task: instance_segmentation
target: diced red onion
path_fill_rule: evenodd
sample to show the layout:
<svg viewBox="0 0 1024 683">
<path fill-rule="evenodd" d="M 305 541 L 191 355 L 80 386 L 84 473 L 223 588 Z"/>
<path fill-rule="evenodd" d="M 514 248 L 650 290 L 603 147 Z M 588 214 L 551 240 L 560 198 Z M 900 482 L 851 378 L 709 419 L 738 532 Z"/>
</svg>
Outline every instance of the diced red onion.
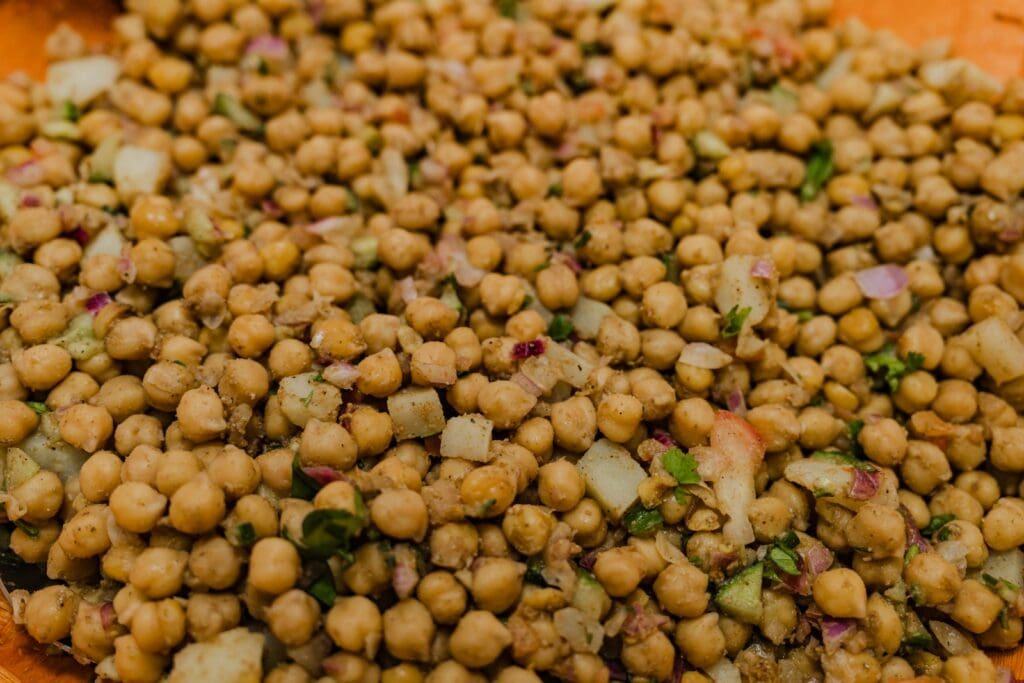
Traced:
<svg viewBox="0 0 1024 683">
<path fill-rule="evenodd" d="M 448 177 L 448 170 L 444 165 L 432 159 L 428 158 L 420 162 L 420 170 L 423 180 L 428 183 L 435 184 L 442 184 Z"/>
<path fill-rule="evenodd" d="M 621 631 L 624 635 L 637 640 L 642 640 L 663 626 L 671 622 L 667 616 L 650 612 L 640 603 L 633 603 L 631 612 L 623 624 Z"/>
<path fill-rule="evenodd" d="M 576 156 L 579 152 L 579 147 L 577 138 L 574 133 L 571 131 L 565 134 L 563 141 L 555 151 L 555 158 L 560 161 L 566 161 Z"/>
<path fill-rule="evenodd" d="M 899 509 L 901 513 L 904 517 L 907 541 L 908 546 L 911 545 L 916 546 L 920 552 L 929 552 L 932 550 L 931 546 L 918 529 L 910 515 L 909 511 L 906 507 L 901 505 Z"/>
<path fill-rule="evenodd" d="M 408 546 L 400 545 L 395 548 L 394 555 L 395 564 L 392 579 L 392 586 L 399 599 L 407 598 L 414 591 L 419 580 L 416 564 L 416 557 L 413 552 Z"/>
<path fill-rule="evenodd" d="M 775 275 L 775 267 L 773 261 L 767 258 L 760 258 L 755 261 L 751 267 L 751 275 L 756 278 L 769 279 Z"/>
<path fill-rule="evenodd" d="M 552 260 L 561 263 L 566 266 L 576 274 L 581 273 L 583 269 L 576 257 L 567 252 L 557 252 L 552 256 Z"/>
<path fill-rule="evenodd" d="M 39 197 L 33 194 L 26 194 L 20 199 L 19 206 L 28 208 L 41 206 L 41 201 Z"/>
<path fill-rule="evenodd" d="M 510 380 L 518 385 L 527 393 L 535 397 L 540 397 L 543 393 L 543 389 L 535 383 L 527 376 L 521 372 L 517 372 L 511 376 Z"/>
<path fill-rule="evenodd" d="M 343 475 L 332 468 L 324 465 L 317 466 L 303 467 L 302 472 L 316 481 L 319 485 L 323 486 L 334 481 L 342 480 Z"/>
<path fill-rule="evenodd" d="M 849 489 L 849 497 L 855 500 L 868 500 L 876 494 L 881 484 L 881 472 L 877 471 L 870 472 L 862 469 L 854 468 L 853 473 L 853 480 Z"/>
<path fill-rule="evenodd" d="M 77 227 L 69 233 L 69 236 L 77 242 L 81 246 L 86 246 L 89 242 L 91 238 L 87 231 L 86 231 L 81 227 Z"/>
<path fill-rule="evenodd" d="M 250 41 L 245 50 L 246 54 L 254 54 L 272 60 L 286 60 L 289 55 L 289 49 L 287 41 L 277 36 L 269 35 L 262 35 L 254 38 Z"/>
<path fill-rule="evenodd" d="M 7 179 L 16 185 L 23 187 L 28 187 L 42 184 L 45 179 L 45 170 L 40 162 L 36 159 L 31 159 L 9 169 L 6 173 Z"/>
<path fill-rule="evenodd" d="M 305 230 L 310 233 L 321 237 L 343 228 L 346 224 L 344 217 L 336 216 L 318 220 L 305 226 Z"/>
<path fill-rule="evenodd" d="M 829 569 L 834 561 L 834 554 L 826 547 L 820 543 L 816 542 L 811 545 L 803 555 L 805 561 L 809 570 L 812 574 L 817 575 Z"/>
<path fill-rule="evenodd" d="M 283 210 L 273 200 L 265 199 L 261 203 L 261 210 L 268 218 L 275 219 L 283 215 Z"/>
<path fill-rule="evenodd" d="M 747 411 L 747 408 L 743 394 L 738 388 L 729 393 L 726 400 L 729 411 L 734 413 L 742 417 L 746 415 Z"/>
<path fill-rule="evenodd" d="M 854 622 L 848 619 L 840 619 L 824 618 L 821 622 L 821 629 L 822 637 L 826 652 L 830 654 L 835 652 L 843 641 L 853 634 Z"/>
<path fill-rule="evenodd" d="M 521 360 L 532 357 L 541 355 L 544 353 L 546 346 L 543 339 L 538 338 L 530 341 L 516 343 L 513 347 L 512 355 L 514 359 Z"/>
<path fill-rule="evenodd" d="M 136 266 L 129 256 L 123 255 L 118 259 L 117 268 L 122 278 L 126 283 L 131 284 L 134 282 L 137 274 Z"/>
<path fill-rule="evenodd" d="M 106 602 L 101 605 L 99 614 L 102 627 L 104 631 L 109 630 L 114 627 L 117 622 L 116 612 L 112 602 Z"/>
<path fill-rule="evenodd" d="M 909 285 L 909 278 L 901 266 L 894 264 L 886 264 L 858 271 L 854 275 L 856 281 L 864 296 L 870 299 L 887 299 L 897 296 Z"/>
<path fill-rule="evenodd" d="M 594 567 L 597 557 L 597 551 L 591 551 L 581 556 L 578 561 L 580 567 L 589 571 Z"/>
<path fill-rule="evenodd" d="M 400 295 L 404 303 L 408 305 L 410 303 L 418 297 L 418 293 L 416 289 L 415 282 L 411 276 L 399 280 L 396 284 Z"/>
<path fill-rule="evenodd" d="M 464 241 L 457 236 L 448 234 L 441 237 L 432 255 L 436 261 L 436 266 L 442 274 L 454 274 L 457 283 L 463 287 L 472 287 L 478 285 L 486 273 L 472 264 L 468 258 Z"/>
<path fill-rule="evenodd" d="M 85 305 L 88 312 L 94 316 L 98 314 L 101 309 L 113 301 L 111 298 L 106 292 L 99 292 L 89 297 Z"/>
<path fill-rule="evenodd" d="M 679 357 L 678 362 L 704 369 L 719 369 L 730 365 L 733 361 L 732 356 L 705 342 L 691 342 L 684 347 Z"/>
<path fill-rule="evenodd" d="M 322 375 L 327 382 L 337 387 L 344 389 L 348 389 L 352 387 L 358 379 L 360 374 L 358 367 L 350 363 L 344 362 L 337 362 L 330 365 L 322 370 Z"/>
<path fill-rule="evenodd" d="M 1002 242 L 1014 242 L 1020 239 L 1024 233 L 1018 229 L 1008 228 L 1000 231 L 997 236 Z"/>
<path fill-rule="evenodd" d="M 867 195 L 856 195 L 851 198 L 851 203 L 852 205 L 873 210 L 878 208 L 878 205 L 872 197 Z"/>
<path fill-rule="evenodd" d="M 669 448 L 675 447 L 676 443 L 668 433 L 660 429 L 655 429 L 652 435 L 652 438 Z"/>
</svg>

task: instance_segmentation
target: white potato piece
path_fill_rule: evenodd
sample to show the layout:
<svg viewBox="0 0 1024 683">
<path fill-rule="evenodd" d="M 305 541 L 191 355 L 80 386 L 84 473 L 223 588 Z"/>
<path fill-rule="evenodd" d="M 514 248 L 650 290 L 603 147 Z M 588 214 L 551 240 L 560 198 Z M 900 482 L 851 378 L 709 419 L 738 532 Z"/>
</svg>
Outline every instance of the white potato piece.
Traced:
<svg viewBox="0 0 1024 683">
<path fill-rule="evenodd" d="M 1024 343 L 1013 332 L 1006 322 L 993 316 L 975 324 L 961 335 L 969 352 L 976 362 L 982 366 L 997 383 L 1001 384 L 1024 375 Z"/>
<path fill-rule="evenodd" d="M 442 406 L 436 390 L 426 387 L 410 387 L 394 394 L 387 399 L 388 411 L 394 425 L 395 439 L 400 440 L 429 436 L 439 433 L 445 428 L 445 419 Z"/>
<path fill-rule="evenodd" d="M 121 72 L 118 60 L 108 56 L 96 55 L 58 62 L 50 65 L 47 70 L 46 79 L 47 90 L 52 103 L 58 104 L 68 100 L 81 108 L 113 86 Z"/>
<path fill-rule="evenodd" d="M 145 194 L 156 194 L 161 192 L 170 175 L 170 160 L 167 153 L 146 148 L 128 145 L 121 148 L 118 152 L 114 162 L 114 179 L 117 190 L 125 204 L 129 205 L 135 197 Z"/>
<path fill-rule="evenodd" d="M 613 314 L 613 309 L 605 303 L 596 300 L 581 296 L 570 312 L 570 317 L 573 323 L 574 330 L 582 340 L 591 340 L 596 338 L 602 321 L 608 315 Z"/>
<path fill-rule="evenodd" d="M 545 355 L 553 362 L 563 380 L 578 389 L 584 386 L 594 368 L 592 363 L 562 346 L 553 340 L 545 339 L 546 343 Z"/>
<path fill-rule="evenodd" d="M 606 511 L 614 519 L 619 519 L 639 498 L 637 487 L 646 477 L 643 467 L 635 460 L 625 448 L 607 439 L 601 439 L 592 445 L 576 464 L 578 470 L 586 484 L 587 491 Z"/>
<path fill-rule="evenodd" d="M 479 414 L 467 414 L 450 419 L 445 426 L 440 438 L 440 453 L 442 457 L 458 458 L 478 462 L 489 462 L 494 456 L 489 452 L 492 438 L 493 422 Z"/>
<path fill-rule="evenodd" d="M 188 645 L 175 654 L 172 669 L 167 679 L 168 683 L 257 683 L 262 679 L 262 659 L 264 636 L 244 628 L 236 628 L 221 633 L 207 641 Z"/>
</svg>

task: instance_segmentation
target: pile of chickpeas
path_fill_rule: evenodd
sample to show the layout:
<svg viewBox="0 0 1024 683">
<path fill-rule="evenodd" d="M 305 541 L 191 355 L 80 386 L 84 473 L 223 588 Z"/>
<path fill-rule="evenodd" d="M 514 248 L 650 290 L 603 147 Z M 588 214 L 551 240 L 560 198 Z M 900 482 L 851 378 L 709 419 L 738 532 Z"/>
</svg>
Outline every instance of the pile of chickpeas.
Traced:
<svg viewBox="0 0 1024 683">
<path fill-rule="evenodd" d="M 176 667 L 175 654 L 240 627 L 264 636 L 265 664 L 252 679 L 278 683 L 525 683 L 541 681 L 903 681 L 995 682 L 999 673 L 983 651 L 1015 648 L 1022 638 L 1022 587 L 981 574 L 992 553 L 1013 553 L 1024 541 L 1024 381 L 993 382 L 958 334 L 992 316 L 1024 331 L 1024 79 L 999 86 L 936 42 L 915 49 L 855 22 L 827 29 L 828 0 L 132 0 L 113 24 L 118 80 L 80 109 L 50 99 L 46 86 L 15 75 L 0 83 L 0 436 L 9 474 L 18 451 L 43 467 L 3 496 L 9 552 L 44 569 L 51 586 L 12 594 L 17 619 L 35 640 L 62 646 L 113 681 L 156 683 Z M 735 548 L 720 533 L 725 518 L 708 495 L 665 495 L 653 530 L 604 506 L 575 463 L 601 438 L 622 446 L 656 479 L 651 453 L 706 446 L 718 409 L 740 413 L 766 446 L 749 514 L 756 542 Z M 840 450 L 899 476 L 898 505 L 840 506 L 785 478 L 785 466 L 821 450 Z M 725 613 L 714 597 L 723 584 L 785 541 L 824 545 L 834 559 L 803 592 L 766 573 L 756 622 Z M 723 260 L 739 254 L 770 260 L 775 300 L 744 355 L 714 297 Z M 398 399 L 417 386 L 435 390 L 446 416 L 482 415 L 494 428 L 486 459 L 445 458 L 437 430 L 394 419 Z M 524 360 L 557 343 L 595 367 L 581 388 L 561 381 L 538 392 L 520 378 Z M 889 298 L 866 298 L 855 273 L 880 264 L 898 264 L 908 281 Z M 98 174 L 107 143 L 163 160 L 156 174 L 125 167 Z M 893 390 L 864 364 L 887 347 L 912 367 Z M 53 63 L 86 57 L 84 39 L 63 27 L 46 42 Z M 690 344 L 712 345 L 735 357 L 716 369 L 679 360 Z M 960 645 L 908 631 L 908 611 L 919 624 L 948 623 Z M 606 313 L 588 334 L 577 304 L 587 300 Z M 342 526 L 325 555 L 318 549 L 326 518 Z M 827 145 L 829 170 L 814 183 L 810 160 Z M 90 247 L 107 234 L 122 240 L 114 249 Z M 823 635 L 838 622 L 845 628 L 838 642 Z"/>
</svg>

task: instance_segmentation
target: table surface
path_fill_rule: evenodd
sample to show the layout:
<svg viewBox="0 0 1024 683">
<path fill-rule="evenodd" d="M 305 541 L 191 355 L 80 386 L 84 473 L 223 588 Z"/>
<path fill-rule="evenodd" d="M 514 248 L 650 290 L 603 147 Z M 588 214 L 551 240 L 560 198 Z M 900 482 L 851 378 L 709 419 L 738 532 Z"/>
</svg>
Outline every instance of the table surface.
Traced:
<svg viewBox="0 0 1024 683">
<path fill-rule="evenodd" d="M 970 59 L 1001 79 L 1024 75 L 1024 3 L 1017 0 L 834 0 L 833 22 L 840 22 L 855 15 L 872 27 L 887 28 L 914 44 L 936 37 L 953 37 L 955 53 Z M 67 21 L 83 34 L 92 46 L 101 47 L 107 39 L 109 22 L 117 10 L 113 0 L 0 0 L 0 76 L 21 69 L 39 79 L 45 70 L 42 43 L 49 31 L 61 21 Z M 82 683 L 91 679 L 89 670 L 65 656 L 49 656 L 12 622 L 9 607 L 0 598 L 0 683 Z M 997 656 L 999 663 L 1010 668 L 1019 677 L 1024 677 L 1024 647 L 1012 653 Z"/>
</svg>

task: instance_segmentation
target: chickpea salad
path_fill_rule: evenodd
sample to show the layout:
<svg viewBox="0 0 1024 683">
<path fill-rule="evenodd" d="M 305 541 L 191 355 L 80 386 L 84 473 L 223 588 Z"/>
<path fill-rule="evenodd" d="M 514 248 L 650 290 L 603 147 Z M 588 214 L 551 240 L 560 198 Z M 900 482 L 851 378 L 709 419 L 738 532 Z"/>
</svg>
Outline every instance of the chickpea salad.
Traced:
<svg viewBox="0 0 1024 683">
<path fill-rule="evenodd" d="M 128 0 L 107 53 L 95 53 L 67 26 L 48 38 L 45 82 L 13 75 L 0 83 L 0 573 L 17 622 L 35 639 L 94 667 L 98 679 L 128 683 L 602 683 L 1011 682 L 985 653 L 1019 646 L 1024 628 L 1024 196 L 1024 80 L 999 83 L 937 41 L 915 48 L 856 22 L 829 29 L 826 0 Z"/>
</svg>

